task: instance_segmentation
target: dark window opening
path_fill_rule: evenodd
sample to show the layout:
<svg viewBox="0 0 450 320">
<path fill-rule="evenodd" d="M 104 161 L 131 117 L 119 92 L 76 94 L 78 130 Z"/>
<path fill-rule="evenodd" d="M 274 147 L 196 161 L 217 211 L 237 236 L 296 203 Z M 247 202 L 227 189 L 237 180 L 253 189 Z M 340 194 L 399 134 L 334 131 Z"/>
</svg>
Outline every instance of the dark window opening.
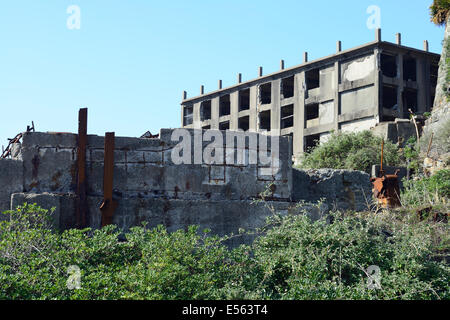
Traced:
<svg viewBox="0 0 450 320">
<path fill-rule="evenodd" d="M 415 114 L 418 110 L 418 103 L 417 90 L 411 89 L 405 89 L 403 92 L 403 103 L 404 115 L 405 117 L 409 117 L 409 109 L 411 109 Z"/>
<path fill-rule="evenodd" d="M 281 85 L 281 89 L 282 97 L 285 98 L 289 98 L 294 96 L 294 76 L 293 76 L 283 79 L 282 80 Z"/>
<path fill-rule="evenodd" d="M 225 121 L 220 123 L 219 124 L 219 130 L 229 130 L 230 126 L 230 122 L 229 121 Z"/>
<path fill-rule="evenodd" d="M 225 96 L 221 96 L 219 100 L 219 116 L 223 116 L 230 115 L 230 95 L 223 95 Z"/>
<path fill-rule="evenodd" d="M 211 100 L 207 100 L 207 101 L 202 102 L 200 108 L 200 113 L 201 121 L 208 120 L 212 119 L 211 118 Z"/>
<path fill-rule="evenodd" d="M 432 87 L 435 88 L 437 85 L 438 76 L 438 72 L 439 66 L 437 65 L 432 64 L 430 67 L 430 82 Z"/>
<path fill-rule="evenodd" d="M 193 106 L 185 106 L 183 110 L 183 126 L 185 126 L 189 125 L 193 123 Z"/>
<path fill-rule="evenodd" d="M 411 57 L 405 56 L 403 62 L 403 76 L 404 80 L 408 81 L 408 80 L 412 81 L 416 81 L 416 61 L 415 59 Z"/>
<path fill-rule="evenodd" d="M 390 55 L 386 54 L 381 54 L 381 66 L 382 74 L 385 76 L 394 78 L 397 77 L 397 57 L 395 56 Z"/>
<path fill-rule="evenodd" d="M 238 128 L 244 131 L 248 131 L 249 129 L 249 116 L 245 116 L 238 119 Z"/>
<path fill-rule="evenodd" d="M 259 91 L 260 89 L 259 95 L 260 93 L 260 103 L 263 104 L 270 104 L 271 102 L 271 90 L 272 84 L 270 83 L 265 84 L 261 85 Z"/>
<path fill-rule="evenodd" d="M 285 106 L 281 108 L 281 129 L 290 128 L 288 127 L 293 127 L 294 111 L 294 106 L 292 103 L 291 105 Z"/>
<path fill-rule="evenodd" d="M 310 70 L 305 73 L 306 80 L 306 84 L 307 90 L 309 90 L 320 87 L 320 70 L 318 69 L 312 69 L 314 70 Z"/>
<path fill-rule="evenodd" d="M 383 108 L 396 110 L 398 109 L 397 94 L 397 87 L 385 86 L 383 86 Z"/>
<path fill-rule="evenodd" d="M 265 130 L 270 131 L 271 129 L 271 112 L 272 111 L 268 110 L 259 113 L 260 127 L 261 130 Z"/>
<path fill-rule="evenodd" d="M 306 105 L 306 120 L 310 120 L 315 119 L 319 117 L 319 104 L 317 103 L 314 104 Z"/>
<path fill-rule="evenodd" d="M 202 127 L 203 130 L 207 130 L 211 129 L 211 126 L 210 125 Z"/>
<path fill-rule="evenodd" d="M 247 90 L 243 90 L 239 91 L 239 111 L 248 110 L 250 106 L 250 89 L 245 89 Z"/>
<path fill-rule="evenodd" d="M 320 134 L 316 134 L 318 135 L 314 135 L 306 136 L 304 142 L 304 152 L 309 152 L 317 146 L 320 142 Z"/>
</svg>

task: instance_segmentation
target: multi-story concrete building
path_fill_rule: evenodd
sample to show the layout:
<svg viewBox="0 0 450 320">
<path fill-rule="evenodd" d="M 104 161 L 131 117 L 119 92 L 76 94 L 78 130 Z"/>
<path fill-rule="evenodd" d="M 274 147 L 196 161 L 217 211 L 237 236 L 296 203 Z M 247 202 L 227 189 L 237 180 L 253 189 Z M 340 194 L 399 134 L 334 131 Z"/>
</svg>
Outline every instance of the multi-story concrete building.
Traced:
<svg viewBox="0 0 450 320">
<path fill-rule="evenodd" d="M 401 35 L 397 34 L 397 43 L 381 41 L 381 30 L 377 29 L 375 41 L 352 49 L 342 50 L 340 41 L 337 42 L 337 53 L 314 61 L 309 61 L 305 52 L 303 64 L 285 69 L 283 59 L 279 71 L 265 76 L 260 66 L 258 78 L 243 83 L 239 73 L 237 84 L 224 89 L 220 80 L 218 90 L 205 94 L 203 85 L 199 96 L 187 98 L 186 92 L 183 93 L 182 110 L 182 126 L 188 128 L 257 131 L 267 130 L 272 135 L 289 135 L 293 137 L 293 146 L 294 156 L 299 155 L 320 141 L 324 141 L 332 131 L 355 131 L 369 129 L 382 122 L 392 121 L 396 118 L 409 118 L 409 109 L 418 114 L 431 110 L 433 103 L 440 55 L 428 51 L 428 42 L 424 40 L 424 50 L 419 50 L 401 45 Z"/>
</svg>

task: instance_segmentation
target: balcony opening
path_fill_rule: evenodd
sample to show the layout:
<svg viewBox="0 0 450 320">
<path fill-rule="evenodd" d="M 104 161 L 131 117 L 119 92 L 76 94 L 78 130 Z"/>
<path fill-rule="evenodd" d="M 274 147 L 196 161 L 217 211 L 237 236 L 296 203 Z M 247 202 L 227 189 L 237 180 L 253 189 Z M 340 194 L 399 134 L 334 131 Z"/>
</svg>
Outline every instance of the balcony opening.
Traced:
<svg viewBox="0 0 450 320">
<path fill-rule="evenodd" d="M 225 121 L 220 123 L 219 124 L 219 130 L 229 130 L 230 128 L 230 123 L 229 121 Z"/>
<path fill-rule="evenodd" d="M 191 125 L 193 122 L 193 106 L 191 105 L 189 106 L 184 106 L 183 111 L 183 126 Z"/>
<path fill-rule="evenodd" d="M 320 72 L 319 68 L 315 68 L 317 69 L 310 70 L 305 73 L 306 80 L 306 84 L 307 90 L 309 90 L 320 87 Z"/>
<path fill-rule="evenodd" d="M 404 115 L 405 117 L 409 117 L 409 109 L 411 109 L 415 114 L 418 110 L 418 94 L 417 90 L 405 88 L 402 95 L 403 97 L 403 103 Z"/>
<path fill-rule="evenodd" d="M 230 115 L 230 94 L 222 96 L 219 99 L 219 116 L 223 116 Z"/>
<path fill-rule="evenodd" d="M 397 91 L 397 87 L 383 85 L 383 108 L 394 110 L 398 110 Z"/>
<path fill-rule="evenodd" d="M 403 65 L 403 76 L 404 80 L 409 81 L 416 81 L 416 59 L 413 58 L 409 56 L 404 56 Z"/>
<path fill-rule="evenodd" d="M 270 104 L 271 102 L 271 95 L 272 83 L 267 83 L 262 85 L 261 85 L 259 89 L 259 99 L 261 104 Z"/>
<path fill-rule="evenodd" d="M 293 127 L 294 111 L 294 106 L 292 103 L 291 105 L 285 106 L 281 108 L 281 126 L 280 124 L 281 129 L 290 128 L 288 127 Z"/>
<path fill-rule="evenodd" d="M 249 116 L 245 116 L 238 119 L 238 128 L 244 131 L 248 131 L 249 129 Z"/>
<path fill-rule="evenodd" d="M 293 76 L 286 78 L 282 79 L 281 84 L 281 92 L 282 96 L 284 99 L 289 98 L 294 96 L 294 76 Z"/>
<path fill-rule="evenodd" d="M 211 100 L 207 100 L 207 101 L 202 102 L 200 108 L 200 115 L 201 121 L 210 120 L 211 118 Z"/>
<path fill-rule="evenodd" d="M 272 111 L 268 110 L 259 113 L 259 120 L 260 124 L 259 128 L 262 130 L 265 130 L 270 131 L 271 129 L 271 112 Z"/>
<path fill-rule="evenodd" d="M 239 111 L 248 110 L 250 107 L 250 89 L 247 89 L 239 91 Z"/>
<path fill-rule="evenodd" d="M 397 64 L 397 57 L 392 55 L 386 54 L 381 54 L 381 66 L 382 74 L 385 76 L 393 78 L 397 77 L 397 69 L 398 71 Z"/>
<path fill-rule="evenodd" d="M 432 88 L 435 88 L 437 86 L 438 76 L 438 72 L 439 66 L 434 64 L 431 64 L 430 67 L 430 81 Z"/>
<path fill-rule="evenodd" d="M 319 104 L 317 103 L 313 103 L 315 104 L 306 105 L 306 120 L 312 120 L 318 118 L 319 118 Z"/>
<path fill-rule="evenodd" d="M 320 142 L 320 134 L 318 134 L 314 135 L 306 136 L 304 139 L 304 152 L 311 152 Z"/>
</svg>

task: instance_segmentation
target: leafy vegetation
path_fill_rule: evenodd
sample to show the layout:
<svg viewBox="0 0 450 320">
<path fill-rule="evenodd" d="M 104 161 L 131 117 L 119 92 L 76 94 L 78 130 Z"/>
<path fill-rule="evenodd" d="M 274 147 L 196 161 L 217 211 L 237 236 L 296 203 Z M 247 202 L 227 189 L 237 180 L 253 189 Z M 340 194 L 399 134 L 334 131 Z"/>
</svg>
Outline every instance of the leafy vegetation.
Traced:
<svg viewBox="0 0 450 320">
<path fill-rule="evenodd" d="M 372 165 L 380 163 L 381 159 L 381 148 L 382 138 L 375 136 L 371 131 L 361 131 L 363 132 L 339 133 L 332 133 L 330 138 L 325 142 L 310 150 L 305 156 L 301 165 L 302 168 L 326 168 L 359 170 L 369 172 Z M 384 145 L 384 164 L 393 166 L 401 164 L 401 155 L 397 146 L 389 141 L 386 141 Z"/>
<path fill-rule="evenodd" d="M 425 177 L 403 181 L 404 189 L 402 193 L 402 204 L 405 206 L 439 205 L 444 205 L 448 203 L 450 198 L 450 169 L 444 169 L 438 171 L 430 177 Z"/>
<path fill-rule="evenodd" d="M 163 227 L 151 229 L 136 227 L 125 234 L 126 241 L 119 240 L 120 232 L 112 225 L 99 230 L 69 230 L 59 233 L 48 228 L 51 221 L 51 213 L 36 206 L 26 204 L 9 213 L 10 219 L 0 223 L 0 299 L 449 299 L 450 270 L 448 265 L 434 258 L 435 249 L 445 247 L 443 235 L 448 235 L 447 224 L 418 220 L 416 216 L 403 213 L 335 213 L 313 223 L 306 215 L 280 217 L 276 214 L 268 220 L 268 227 L 251 246 L 244 245 L 232 250 L 223 245 L 227 237 L 209 236 L 207 230 L 200 232 L 196 227 L 168 234 Z M 78 266 L 81 273 L 81 289 L 68 289 L 68 268 L 71 264 Z M 380 288 L 369 290 L 367 268 L 375 264 L 381 269 Z"/>
<path fill-rule="evenodd" d="M 431 21 L 434 23 L 438 25 L 444 25 L 447 21 L 449 17 L 450 11 L 450 0 L 434 0 L 432 6 L 431 4 L 430 9 Z"/>
</svg>

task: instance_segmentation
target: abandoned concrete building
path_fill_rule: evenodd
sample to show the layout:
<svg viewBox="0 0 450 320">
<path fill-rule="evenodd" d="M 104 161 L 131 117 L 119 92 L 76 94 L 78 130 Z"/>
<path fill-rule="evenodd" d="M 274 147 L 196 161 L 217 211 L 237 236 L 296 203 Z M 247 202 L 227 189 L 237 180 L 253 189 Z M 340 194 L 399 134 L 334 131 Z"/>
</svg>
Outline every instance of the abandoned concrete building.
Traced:
<svg viewBox="0 0 450 320">
<path fill-rule="evenodd" d="M 266 131 L 272 135 L 292 136 L 294 158 L 313 147 L 319 142 L 325 141 L 332 131 L 355 131 L 371 129 L 378 125 L 409 118 L 409 109 L 416 114 L 422 114 L 431 110 L 434 99 L 440 55 L 428 51 L 428 42 L 424 40 L 424 51 L 401 45 L 401 34 L 396 35 L 396 43 L 381 41 L 381 30 L 377 29 L 374 41 L 361 46 L 343 51 L 341 41 L 337 41 L 337 53 L 314 61 L 309 61 L 305 52 L 303 64 L 285 69 L 283 59 L 279 71 L 265 76 L 259 66 L 259 77 L 242 83 L 242 75 L 238 74 L 237 84 L 224 89 L 220 79 L 218 90 L 206 94 L 202 85 L 199 96 L 188 98 L 184 91 L 181 106 L 182 127 L 193 128 L 229 130 L 241 130 L 255 132 Z M 382 129 L 386 132 L 390 129 L 386 126 Z"/>
</svg>

